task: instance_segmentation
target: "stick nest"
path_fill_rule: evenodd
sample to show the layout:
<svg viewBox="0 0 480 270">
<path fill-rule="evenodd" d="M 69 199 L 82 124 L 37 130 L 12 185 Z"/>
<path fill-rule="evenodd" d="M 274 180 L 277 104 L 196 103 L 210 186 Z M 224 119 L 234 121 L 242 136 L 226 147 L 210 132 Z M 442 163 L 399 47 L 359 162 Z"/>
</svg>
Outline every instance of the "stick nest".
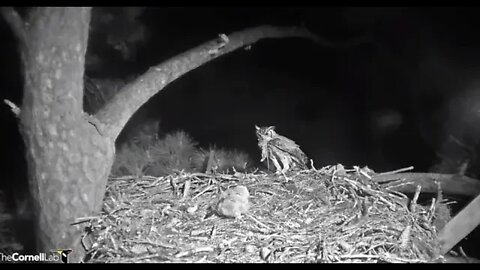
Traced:
<svg viewBox="0 0 480 270">
<path fill-rule="evenodd" d="M 82 242 L 88 251 L 86 262 L 174 262 L 239 263 L 271 262 L 292 263 L 364 262 L 372 263 L 383 262 L 430 262 L 438 258 L 440 247 L 436 232 L 451 218 L 447 205 L 433 199 L 431 204 L 423 206 L 417 203 L 419 188 L 412 201 L 405 195 L 386 188 L 371 179 L 376 173 L 366 168 L 346 169 L 342 165 L 292 172 L 283 175 L 262 173 L 209 174 L 180 172 L 163 177 L 132 177 L 110 178 L 101 216 L 85 218 L 87 233 Z M 250 194 L 250 210 L 240 218 L 224 218 L 214 214 L 211 209 L 218 199 L 221 192 L 238 185 L 247 187 Z"/>
</svg>

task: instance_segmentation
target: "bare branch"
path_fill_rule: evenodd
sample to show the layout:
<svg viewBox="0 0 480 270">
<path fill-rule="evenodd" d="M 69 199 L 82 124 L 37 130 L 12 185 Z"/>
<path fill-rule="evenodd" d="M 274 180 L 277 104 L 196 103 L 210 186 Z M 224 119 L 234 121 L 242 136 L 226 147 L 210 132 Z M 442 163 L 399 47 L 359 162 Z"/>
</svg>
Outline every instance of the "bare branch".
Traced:
<svg viewBox="0 0 480 270">
<path fill-rule="evenodd" d="M 454 195 L 470 196 L 473 197 L 480 194 L 480 181 L 466 176 L 459 175 L 432 173 L 397 173 L 399 174 L 379 175 L 373 176 L 373 180 L 384 186 L 393 190 L 405 193 L 415 193 L 417 184 L 422 187 L 422 191 L 428 193 L 434 193 L 438 191 L 437 180 L 441 185 L 441 187 L 445 194 Z"/>
<path fill-rule="evenodd" d="M 440 231 L 438 236 L 441 244 L 441 255 L 445 254 L 449 251 L 458 243 L 475 229 L 480 223 L 480 211 L 478 211 L 480 204 L 480 195 L 473 200 L 463 209 L 451 220 L 446 224 L 444 228 Z"/>
<path fill-rule="evenodd" d="M 96 116 L 100 122 L 104 123 L 109 136 L 115 139 L 128 120 L 135 112 L 135 111 L 157 93 L 170 83 L 186 73 L 208 62 L 221 56 L 254 43 L 262 39 L 271 38 L 289 38 L 296 37 L 309 39 L 317 42 L 319 39 L 316 35 L 304 28 L 294 27 L 259 26 L 232 33 L 229 35 L 221 34 L 215 39 L 200 45 L 151 68 L 145 73 L 132 82 L 128 84 L 107 103 L 103 108 L 99 110 Z"/>
<path fill-rule="evenodd" d="M 21 17 L 18 13 L 13 7 L 2 7 L 1 6 L 0 11 L 2 15 L 11 28 L 14 34 L 19 41 L 22 45 L 22 46 L 26 44 L 27 35 L 24 22 Z"/>
</svg>

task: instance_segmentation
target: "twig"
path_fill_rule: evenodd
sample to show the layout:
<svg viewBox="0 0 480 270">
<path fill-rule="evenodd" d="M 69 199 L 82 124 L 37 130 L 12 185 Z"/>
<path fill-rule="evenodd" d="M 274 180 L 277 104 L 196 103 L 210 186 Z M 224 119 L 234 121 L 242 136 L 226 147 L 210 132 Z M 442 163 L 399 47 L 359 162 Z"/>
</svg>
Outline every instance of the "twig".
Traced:
<svg viewBox="0 0 480 270">
<path fill-rule="evenodd" d="M 5 103 L 9 106 L 11 110 L 17 118 L 19 117 L 21 110 L 18 106 L 9 100 L 8 99 L 4 99 L 4 103 Z"/>
<path fill-rule="evenodd" d="M 114 239 L 112 234 L 109 234 L 109 237 L 112 243 L 114 250 L 116 251 L 118 250 L 118 246 L 115 240 L 116 239 Z"/>
<path fill-rule="evenodd" d="M 411 234 L 411 225 L 408 225 L 403 231 L 400 236 L 400 248 L 404 249 L 408 247 L 407 246 L 409 242 Z"/>
<path fill-rule="evenodd" d="M 428 221 L 430 225 L 435 214 L 437 202 L 435 198 L 433 198 L 431 202 L 431 205 L 430 205 L 427 217 L 427 221 Z"/>
<path fill-rule="evenodd" d="M 417 185 L 416 191 L 414 195 L 413 199 L 411 203 L 410 210 L 413 213 L 415 213 L 417 202 L 421 189 L 422 188 L 421 185 Z"/>
<path fill-rule="evenodd" d="M 435 181 L 441 182 L 442 189 L 445 194 L 468 196 L 474 197 L 480 194 L 480 181 L 472 178 L 460 175 L 452 174 L 426 173 L 418 173 L 408 172 L 406 173 L 402 173 L 387 175 L 374 175 L 373 180 L 378 183 L 383 185 L 385 183 L 397 181 L 400 182 L 412 182 L 414 185 L 404 185 L 395 187 L 395 190 L 405 193 L 414 193 L 417 185 L 422 185 L 422 192 L 431 193 L 438 193 L 438 187 L 435 183 Z M 388 188 L 392 190 L 392 187 Z"/>
<path fill-rule="evenodd" d="M 175 249 L 177 248 L 173 245 L 157 242 L 153 242 L 149 240 L 137 240 L 133 239 L 135 240 L 127 240 L 126 242 L 138 244 L 146 244 L 151 245 L 157 247 L 161 247 L 171 249 Z"/>
<path fill-rule="evenodd" d="M 194 200 L 198 197 L 202 195 L 202 194 L 206 192 L 212 188 L 212 185 L 210 185 L 208 186 L 192 198 L 192 200 Z"/>
<path fill-rule="evenodd" d="M 379 184 L 384 186 L 389 192 L 396 192 L 396 194 L 404 194 L 400 192 L 399 193 L 398 189 L 403 186 L 412 185 L 415 183 L 411 182 L 405 182 L 401 180 L 393 180 L 386 184 L 382 183 L 379 183 Z"/>
<path fill-rule="evenodd" d="M 366 172 L 361 169 L 359 171 L 360 175 L 361 174 L 370 180 L 372 179 L 372 177 L 366 173 Z"/>
<path fill-rule="evenodd" d="M 340 255 L 339 258 L 344 259 L 382 259 L 382 257 L 378 255 L 359 254 L 358 254 L 353 254 L 349 255 Z"/>
<path fill-rule="evenodd" d="M 287 183 L 289 182 L 289 178 L 286 176 L 285 172 L 281 171 L 283 172 L 281 172 L 285 179 Z"/>
<path fill-rule="evenodd" d="M 184 184 L 183 197 L 184 200 L 187 196 L 188 197 L 190 190 L 191 184 L 191 180 L 186 180 Z"/>
<path fill-rule="evenodd" d="M 391 171 L 380 173 L 376 175 L 387 175 L 399 173 L 412 170 L 415 168 L 412 166 L 404 168 L 403 168 Z"/>
<path fill-rule="evenodd" d="M 310 164 L 312 169 L 316 171 L 319 171 L 315 168 L 313 160 L 311 158 L 310 160 Z"/>
<path fill-rule="evenodd" d="M 248 214 L 245 215 L 248 216 L 250 218 L 259 225 L 271 231 L 273 231 L 273 229 L 259 221 L 252 216 Z"/>
<path fill-rule="evenodd" d="M 129 263 L 136 262 L 144 260 L 157 258 L 161 258 L 165 260 L 166 260 L 164 255 L 160 254 L 155 254 L 151 255 L 147 255 L 139 257 L 116 261 L 115 263 Z"/>
<path fill-rule="evenodd" d="M 190 250 L 182 251 L 176 254 L 175 256 L 176 258 L 180 258 L 182 257 L 194 255 L 194 254 L 202 252 L 213 252 L 214 250 L 212 247 L 208 246 L 204 246 L 202 247 L 198 247 Z"/>
<path fill-rule="evenodd" d="M 74 226 L 72 225 L 77 225 L 83 223 L 88 222 L 94 219 L 99 219 L 102 217 L 100 216 L 88 216 L 86 217 L 80 217 L 75 219 L 75 221 L 70 224 L 70 225 Z"/>
</svg>

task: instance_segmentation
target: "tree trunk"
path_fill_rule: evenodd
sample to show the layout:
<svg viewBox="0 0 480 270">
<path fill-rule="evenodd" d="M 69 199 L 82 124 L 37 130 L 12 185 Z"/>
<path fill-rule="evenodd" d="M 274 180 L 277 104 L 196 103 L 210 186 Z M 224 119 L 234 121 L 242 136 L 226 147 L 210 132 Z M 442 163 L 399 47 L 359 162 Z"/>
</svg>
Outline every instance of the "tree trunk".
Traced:
<svg viewBox="0 0 480 270">
<path fill-rule="evenodd" d="M 26 155 L 31 192 L 33 197 L 38 252 L 47 252 L 59 249 L 74 249 L 69 258 L 78 261 L 84 254 L 80 244 L 81 226 L 71 225 L 77 217 L 92 216 L 100 210 L 108 176 L 114 158 L 114 140 L 101 136 L 83 112 L 83 81 L 85 52 L 87 45 L 90 14 L 90 8 L 38 8 L 29 14 L 21 52 L 25 81 L 23 102 L 19 116 L 22 134 L 27 151 Z"/>
</svg>

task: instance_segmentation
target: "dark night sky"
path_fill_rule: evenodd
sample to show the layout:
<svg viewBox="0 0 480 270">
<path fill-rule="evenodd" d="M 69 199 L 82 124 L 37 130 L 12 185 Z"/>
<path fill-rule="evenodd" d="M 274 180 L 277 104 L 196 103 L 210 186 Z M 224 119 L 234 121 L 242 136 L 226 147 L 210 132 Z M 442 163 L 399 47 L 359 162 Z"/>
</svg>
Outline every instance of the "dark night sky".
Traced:
<svg viewBox="0 0 480 270">
<path fill-rule="evenodd" d="M 387 170 L 414 165 L 418 171 L 426 171 L 433 162 L 443 140 L 448 119 L 457 117 L 448 108 L 451 97 L 470 89 L 476 79 L 479 60 L 477 27 L 478 8 L 336 8 L 332 7 L 284 8 L 206 8 L 148 8 L 139 18 L 148 31 L 148 41 L 138 46 L 136 61 L 123 62 L 118 54 L 99 45 L 101 41 L 91 34 L 89 52 L 100 56 L 103 64 L 87 70 L 87 74 L 96 77 L 124 77 L 142 73 L 151 66 L 215 37 L 220 33 L 226 33 L 261 24 L 284 25 L 304 25 L 317 34 L 333 41 L 343 41 L 366 36 L 371 42 L 347 48 L 326 48 L 301 39 L 264 40 L 253 46 L 252 51 L 240 50 L 213 61 L 187 74 L 170 85 L 149 101 L 132 120 L 153 117 L 161 119 L 163 131 L 184 130 L 205 146 L 211 144 L 248 151 L 255 159 L 259 157 L 253 125 L 275 125 L 279 133 L 294 139 L 318 166 L 340 163 L 348 165 L 367 165 L 376 170 Z M 0 30 L 3 34 L 0 81 L 2 90 L 1 99 L 7 98 L 19 104 L 21 100 L 21 82 L 15 44 L 7 26 L 1 20 Z M 21 143 L 14 119 L 6 106 L 0 106 L 1 121 L 4 127 L 0 141 L 2 145 L 2 171 L 10 178 L 17 178 L 24 173 Z M 392 115 L 402 120 L 382 126 L 378 119 Z M 115 30 L 121 32 L 125 26 L 120 23 Z"/>
</svg>

